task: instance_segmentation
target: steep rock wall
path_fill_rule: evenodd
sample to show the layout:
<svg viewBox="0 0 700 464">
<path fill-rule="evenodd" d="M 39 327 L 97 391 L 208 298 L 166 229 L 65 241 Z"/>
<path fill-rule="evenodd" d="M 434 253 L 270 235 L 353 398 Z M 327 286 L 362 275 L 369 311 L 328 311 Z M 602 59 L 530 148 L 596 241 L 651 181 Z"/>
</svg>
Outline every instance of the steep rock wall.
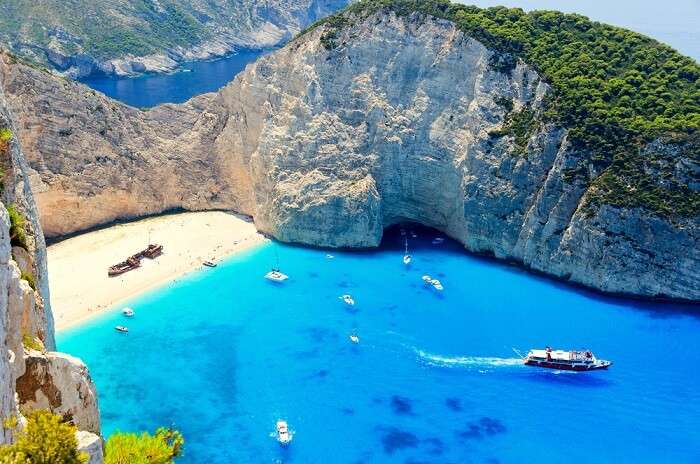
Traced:
<svg viewBox="0 0 700 464">
<path fill-rule="evenodd" d="M 402 17 L 378 13 L 340 31 L 331 48 L 323 38 L 327 26 L 319 27 L 251 65 L 219 93 L 200 96 L 183 105 L 164 105 L 144 113 L 118 104 L 79 85 L 63 81 L 5 59 L 0 64 L 0 81 L 5 84 L 32 170 L 30 175 L 47 235 L 61 235 L 114 220 L 175 209 L 230 209 L 253 215 L 258 228 L 282 240 L 331 247 L 369 247 L 378 245 L 384 228 L 400 221 L 415 221 L 443 230 L 470 250 L 520 262 L 527 267 L 600 290 L 642 296 L 700 300 L 700 257 L 698 217 L 671 221 L 641 208 L 585 207 L 589 187 L 579 179 L 565 175 L 587 159 L 567 142 L 567 129 L 540 123 L 523 143 L 510 136 L 495 136 L 512 113 L 525 109 L 538 113 L 551 91 L 534 70 L 522 62 L 506 74 L 491 67 L 494 53 L 447 22 L 418 16 Z M 676 162 L 692 166 L 694 161 L 680 152 Z M 646 150 L 667 150 L 660 141 L 649 145 Z"/>
<path fill-rule="evenodd" d="M 80 361 L 55 352 L 41 352 L 30 349 L 29 345 L 48 350 L 55 350 L 54 330 L 49 297 L 45 242 L 27 175 L 28 168 L 16 136 L 17 130 L 5 99 L 4 89 L 0 83 L 0 165 L 2 176 L 0 211 L 0 350 L 0 415 L 2 420 L 14 417 L 21 420 L 20 407 L 25 411 L 37 407 L 46 408 L 72 419 L 80 426 L 99 434 L 99 416 L 96 406 L 95 390 L 86 368 Z M 61 393 L 51 404 L 44 405 L 18 393 L 23 382 L 18 379 L 31 379 L 32 386 L 40 390 L 53 389 Z M 0 444 L 12 443 L 14 430 L 3 428 L 0 434 Z M 51 375 L 35 376 L 35 359 L 41 359 L 44 370 Z M 92 392 L 92 403 L 85 398 L 91 396 L 85 392 Z M 75 401 L 76 395 L 82 401 Z"/>
</svg>

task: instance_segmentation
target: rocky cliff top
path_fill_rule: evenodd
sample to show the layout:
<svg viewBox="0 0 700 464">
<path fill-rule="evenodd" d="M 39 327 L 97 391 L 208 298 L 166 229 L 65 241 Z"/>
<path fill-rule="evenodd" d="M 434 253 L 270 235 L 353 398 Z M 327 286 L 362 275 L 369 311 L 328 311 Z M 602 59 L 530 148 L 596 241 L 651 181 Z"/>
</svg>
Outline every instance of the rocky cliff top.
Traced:
<svg viewBox="0 0 700 464">
<path fill-rule="evenodd" d="M 544 109 L 537 118 L 528 107 L 512 112 L 510 102 L 503 102 L 508 110 L 507 124 L 493 136 L 512 135 L 522 146 L 541 124 L 552 123 L 569 129 L 568 142 L 587 156 L 577 165 L 569 169 L 567 175 L 591 186 L 587 196 L 587 205 L 592 208 L 604 204 L 641 207 L 669 217 L 696 217 L 700 212 L 700 85 L 700 64 L 651 38 L 627 30 L 591 21 L 582 16 L 551 11 L 534 11 L 526 14 L 522 9 L 499 7 L 484 9 L 443 0 L 360 0 L 337 14 L 321 20 L 305 32 L 322 28 L 321 42 L 327 50 L 342 49 L 353 36 L 341 32 L 379 12 L 419 18 L 433 17 L 450 21 L 461 31 L 494 51 L 490 63 L 491 68 L 509 73 L 520 59 L 533 67 L 553 89 Z M 673 147 L 666 150 L 647 150 L 648 143 L 661 139 Z"/>
<path fill-rule="evenodd" d="M 287 40 L 303 28 L 317 19 L 345 6 L 347 0 L 238 0 L 222 2 L 199 0 L 160 0 L 156 1 L 128 0 L 3 0 L 0 18 L 0 42 L 20 56 L 78 77 L 97 71 L 120 75 L 151 71 L 167 71 L 176 67 L 178 62 L 185 60 L 205 59 L 224 55 L 242 47 L 256 48 L 273 46 Z"/>
</svg>

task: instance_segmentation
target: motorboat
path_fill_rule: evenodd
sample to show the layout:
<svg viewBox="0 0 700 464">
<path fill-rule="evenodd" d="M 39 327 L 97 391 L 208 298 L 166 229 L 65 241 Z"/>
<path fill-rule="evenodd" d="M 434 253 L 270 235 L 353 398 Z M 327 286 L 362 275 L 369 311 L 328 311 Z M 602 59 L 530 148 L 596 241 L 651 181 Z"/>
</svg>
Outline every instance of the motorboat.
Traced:
<svg viewBox="0 0 700 464">
<path fill-rule="evenodd" d="M 277 436 L 277 440 L 281 445 L 285 445 L 289 444 L 292 440 L 292 435 L 289 430 L 287 422 L 283 420 L 278 420 L 276 424 Z"/>
<path fill-rule="evenodd" d="M 359 342 L 360 341 L 358 336 L 354 334 L 353 334 L 349 336 L 350 341 L 355 344 L 358 344 Z"/>
<path fill-rule="evenodd" d="M 433 279 L 430 283 L 433 287 L 435 290 L 442 291 L 444 288 L 440 281 L 437 279 Z"/>
<path fill-rule="evenodd" d="M 326 258 L 329 259 L 333 259 L 334 257 L 334 255 L 330 254 L 326 254 Z"/>
<path fill-rule="evenodd" d="M 133 317 L 135 313 L 132 308 L 127 307 L 122 310 L 122 314 L 125 316 L 129 317 Z"/>
<path fill-rule="evenodd" d="M 115 329 L 116 331 L 124 333 L 128 333 L 128 328 L 124 326 L 119 325 L 115 327 Z"/>
<path fill-rule="evenodd" d="M 427 284 L 432 284 L 433 279 L 432 278 L 432 277 L 428 275 L 424 275 L 420 278 Z"/>
<path fill-rule="evenodd" d="M 354 299 L 349 294 L 345 294 L 341 296 L 338 298 L 342 300 L 348 305 L 353 306 L 355 303 Z"/>
<path fill-rule="evenodd" d="M 444 238 L 442 237 L 437 237 L 433 239 L 432 242 L 433 245 L 437 245 L 442 243 L 444 242 Z"/>
<path fill-rule="evenodd" d="M 567 351 L 563 350 L 553 350 L 550 346 L 543 349 L 531 349 L 523 359 L 524 364 L 529 366 L 561 370 L 578 371 L 587 371 L 605 369 L 612 365 L 611 361 L 599 359 L 589 350 L 571 350 Z"/>
<path fill-rule="evenodd" d="M 203 264 L 205 266 L 213 268 L 217 266 L 217 264 L 215 262 L 207 260 L 208 261 L 204 261 Z"/>
<path fill-rule="evenodd" d="M 289 277 L 278 269 L 273 269 L 265 275 L 265 278 L 271 281 L 280 283 L 286 281 Z"/>
</svg>

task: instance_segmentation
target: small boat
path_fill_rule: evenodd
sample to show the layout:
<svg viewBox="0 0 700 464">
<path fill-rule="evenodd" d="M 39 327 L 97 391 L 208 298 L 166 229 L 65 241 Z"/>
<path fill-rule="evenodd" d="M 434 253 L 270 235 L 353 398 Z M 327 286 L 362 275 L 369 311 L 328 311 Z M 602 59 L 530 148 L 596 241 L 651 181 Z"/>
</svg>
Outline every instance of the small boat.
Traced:
<svg viewBox="0 0 700 464">
<path fill-rule="evenodd" d="M 127 307 L 122 310 L 122 314 L 125 316 L 129 317 L 133 317 L 135 313 L 132 308 Z"/>
<path fill-rule="evenodd" d="M 424 275 L 420 278 L 427 284 L 432 284 L 433 279 L 432 278 L 432 277 L 428 275 Z"/>
<path fill-rule="evenodd" d="M 204 260 L 203 265 L 208 267 L 212 267 L 212 268 L 217 266 L 217 264 L 211 261 L 205 261 Z"/>
<path fill-rule="evenodd" d="M 287 422 L 283 420 L 278 420 L 276 424 L 277 435 L 277 439 L 280 444 L 285 445 L 289 444 L 292 440 L 292 436 L 289 430 Z"/>
<path fill-rule="evenodd" d="M 265 278 L 271 281 L 280 283 L 283 282 L 289 278 L 286 274 L 282 273 L 279 269 L 273 269 L 265 275 Z"/>
<path fill-rule="evenodd" d="M 441 283 L 438 279 L 433 279 L 430 283 L 433 287 L 435 290 L 442 291 L 444 288 Z"/>
<path fill-rule="evenodd" d="M 605 369 L 612 365 L 611 361 L 597 359 L 593 353 L 589 350 L 583 350 L 579 351 L 573 350 L 569 351 L 559 350 L 553 350 L 550 346 L 543 349 L 533 349 L 529 351 L 527 355 L 523 357 L 524 364 L 529 366 L 561 370 L 576 371 L 587 371 Z"/>
<path fill-rule="evenodd" d="M 124 333 L 128 333 L 128 328 L 124 326 L 119 325 L 115 327 L 115 330 Z"/>
<path fill-rule="evenodd" d="M 433 239 L 432 244 L 436 245 L 440 244 L 444 242 L 444 238 L 440 237 L 437 237 Z"/>
<path fill-rule="evenodd" d="M 349 340 L 350 339 L 352 343 L 358 344 L 359 342 L 360 341 L 358 336 L 354 334 L 353 334 L 349 336 Z"/>
<path fill-rule="evenodd" d="M 411 262 L 412 258 L 410 254 L 408 252 L 408 243 L 406 238 L 405 243 L 405 254 L 403 258 L 403 261 L 404 265 L 409 265 Z"/>
<path fill-rule="evenodd" d="M 351 306 L 355 304 L 355 302 L 351 295 L 345 294 L 341 296 L 340 295 L 339 299 L 343 300 L 346 304 Z"/>
<path fill-rule="evenodd" d="M 413 231 L 411 231 L 410 234 L 412 238 L 417 238 L 417 234 Z"/>
<path fill-rule="evenodd" d="M 331 254 L 326 254 L 326 258 L 328 259 L 332 259 L 335 257 Z"/>
</svg>

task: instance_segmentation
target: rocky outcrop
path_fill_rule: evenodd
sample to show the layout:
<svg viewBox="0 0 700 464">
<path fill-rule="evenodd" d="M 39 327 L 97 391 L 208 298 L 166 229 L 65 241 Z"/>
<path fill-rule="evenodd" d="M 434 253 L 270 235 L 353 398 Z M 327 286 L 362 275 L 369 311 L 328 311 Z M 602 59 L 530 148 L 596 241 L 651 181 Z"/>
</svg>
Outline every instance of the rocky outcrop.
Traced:
<svg viewBox="0 0 700 464">
<path fill-rule="evenodd" d="M 16 418 L 21 427 L 24 421 L 19 409 L 25 411 L 37 408 L 47 408 L 72 420 L 80 427 L 99 434 L 99 416 L 96 405 L 95 390 L 86 368 L 79 360 L 57 353 L 44 353 L 35 349 L 55 349 L 54 330 L 49 301 L 45 243 L 27 174 L 28 168 L 16 136 L 16 128 L 5 100 L 4 89 L 0 83 L 0 169 L 2 176 L 0 211 L 0 351 L 0 415 L 2 420 Z M 3 427 L 0 433 L 0 444 L 12 443 L 15 429 Z"/>
<path fill-rule="evenodd" d="M 642 296 L 700 300 L 700 253 L 698 217 L 671 219 L 641 208 L 587 205 L 591 184 L 568 174 L 586 164 L 586 155 L 570 146 L 567 129 L 543 123 L 532 126 L 524 142 L 504 131 L 509 117 L 524 110 L 538 114 L 551 91 L 535 70 L 521 61 L 507 73 L 491 64 L 498 61 L 494 52 L 456 28 L 453 23 L 417 15 L 401 16 L 377 13 L 335 32 L 332 47 L 325 38 L 328 25 L 315 29 L 252 64 L 221 92 L 198 97 L 183 105 L 166 105 L 144 112 L 120 105 L 79 85 L 63 81 L 5 59 L 0 66 L 0 81 L 5 84 L 32 171 L 30 175 L 46 235 L 61 235 L 114 220 L 176 209 L 230 209 L 252 215 L 259 229 L 285 241 L 333 247 L 369 247 L 378 245 L 385 227 L 404 221 L 414 221 L 442 230 L 474 252 L 487 253 L 557 277 L 608 292 Z M 696 166 L 693 157 L 678 154 L 678 166 Z M 665 150 L 659 141 L 646 150 Z M 588 165 L 588 176 L 599 174 Z"/>
<path fill-rule="evenodd" d="M 2 11 L 8 20 L 0 23 L 0 41 L 6 44 L 12 52 L 72 77 L 83 77 L 97 72 L 119 76 L 132 75 L 148 72 L 172 72 L 184 61 L 205 60 L 225 56 L 243 48 L 256 49 L 276 46 L 288 40 L 302 29 L 316 20 L 345 6 L 348 0 L 236 0 L 227 2 L 162 0 L 155 2 L 100 0 L 81 1 L 67 3 L 61 0 L 19 0 Z"/>
<path fill-rule="evenodd" d="M 78 431 L 76 434 L 76 438 L 78 442 L 78 450 L 85 453 L 89 456 L 88 460 L 85 464 L 101 464 L 104 462 L 103 449 L 103 442 L 100 436 L 86 431 Z"/>
<path fill-rule="evenodd" d="M 100 419 L 97 404 L 97 394 L 85 364 L 80 359 L 61 353 L 52 352 L 44 353 L 33 350 L 29 350 L 25 360 L 26 366 L 26 372 L 16 380 L 16 388 L 20 403 L 26 408 L 35 409 L 48 409 L 76 425 L 78 429 L 100 435 Z"/>
</svg>

